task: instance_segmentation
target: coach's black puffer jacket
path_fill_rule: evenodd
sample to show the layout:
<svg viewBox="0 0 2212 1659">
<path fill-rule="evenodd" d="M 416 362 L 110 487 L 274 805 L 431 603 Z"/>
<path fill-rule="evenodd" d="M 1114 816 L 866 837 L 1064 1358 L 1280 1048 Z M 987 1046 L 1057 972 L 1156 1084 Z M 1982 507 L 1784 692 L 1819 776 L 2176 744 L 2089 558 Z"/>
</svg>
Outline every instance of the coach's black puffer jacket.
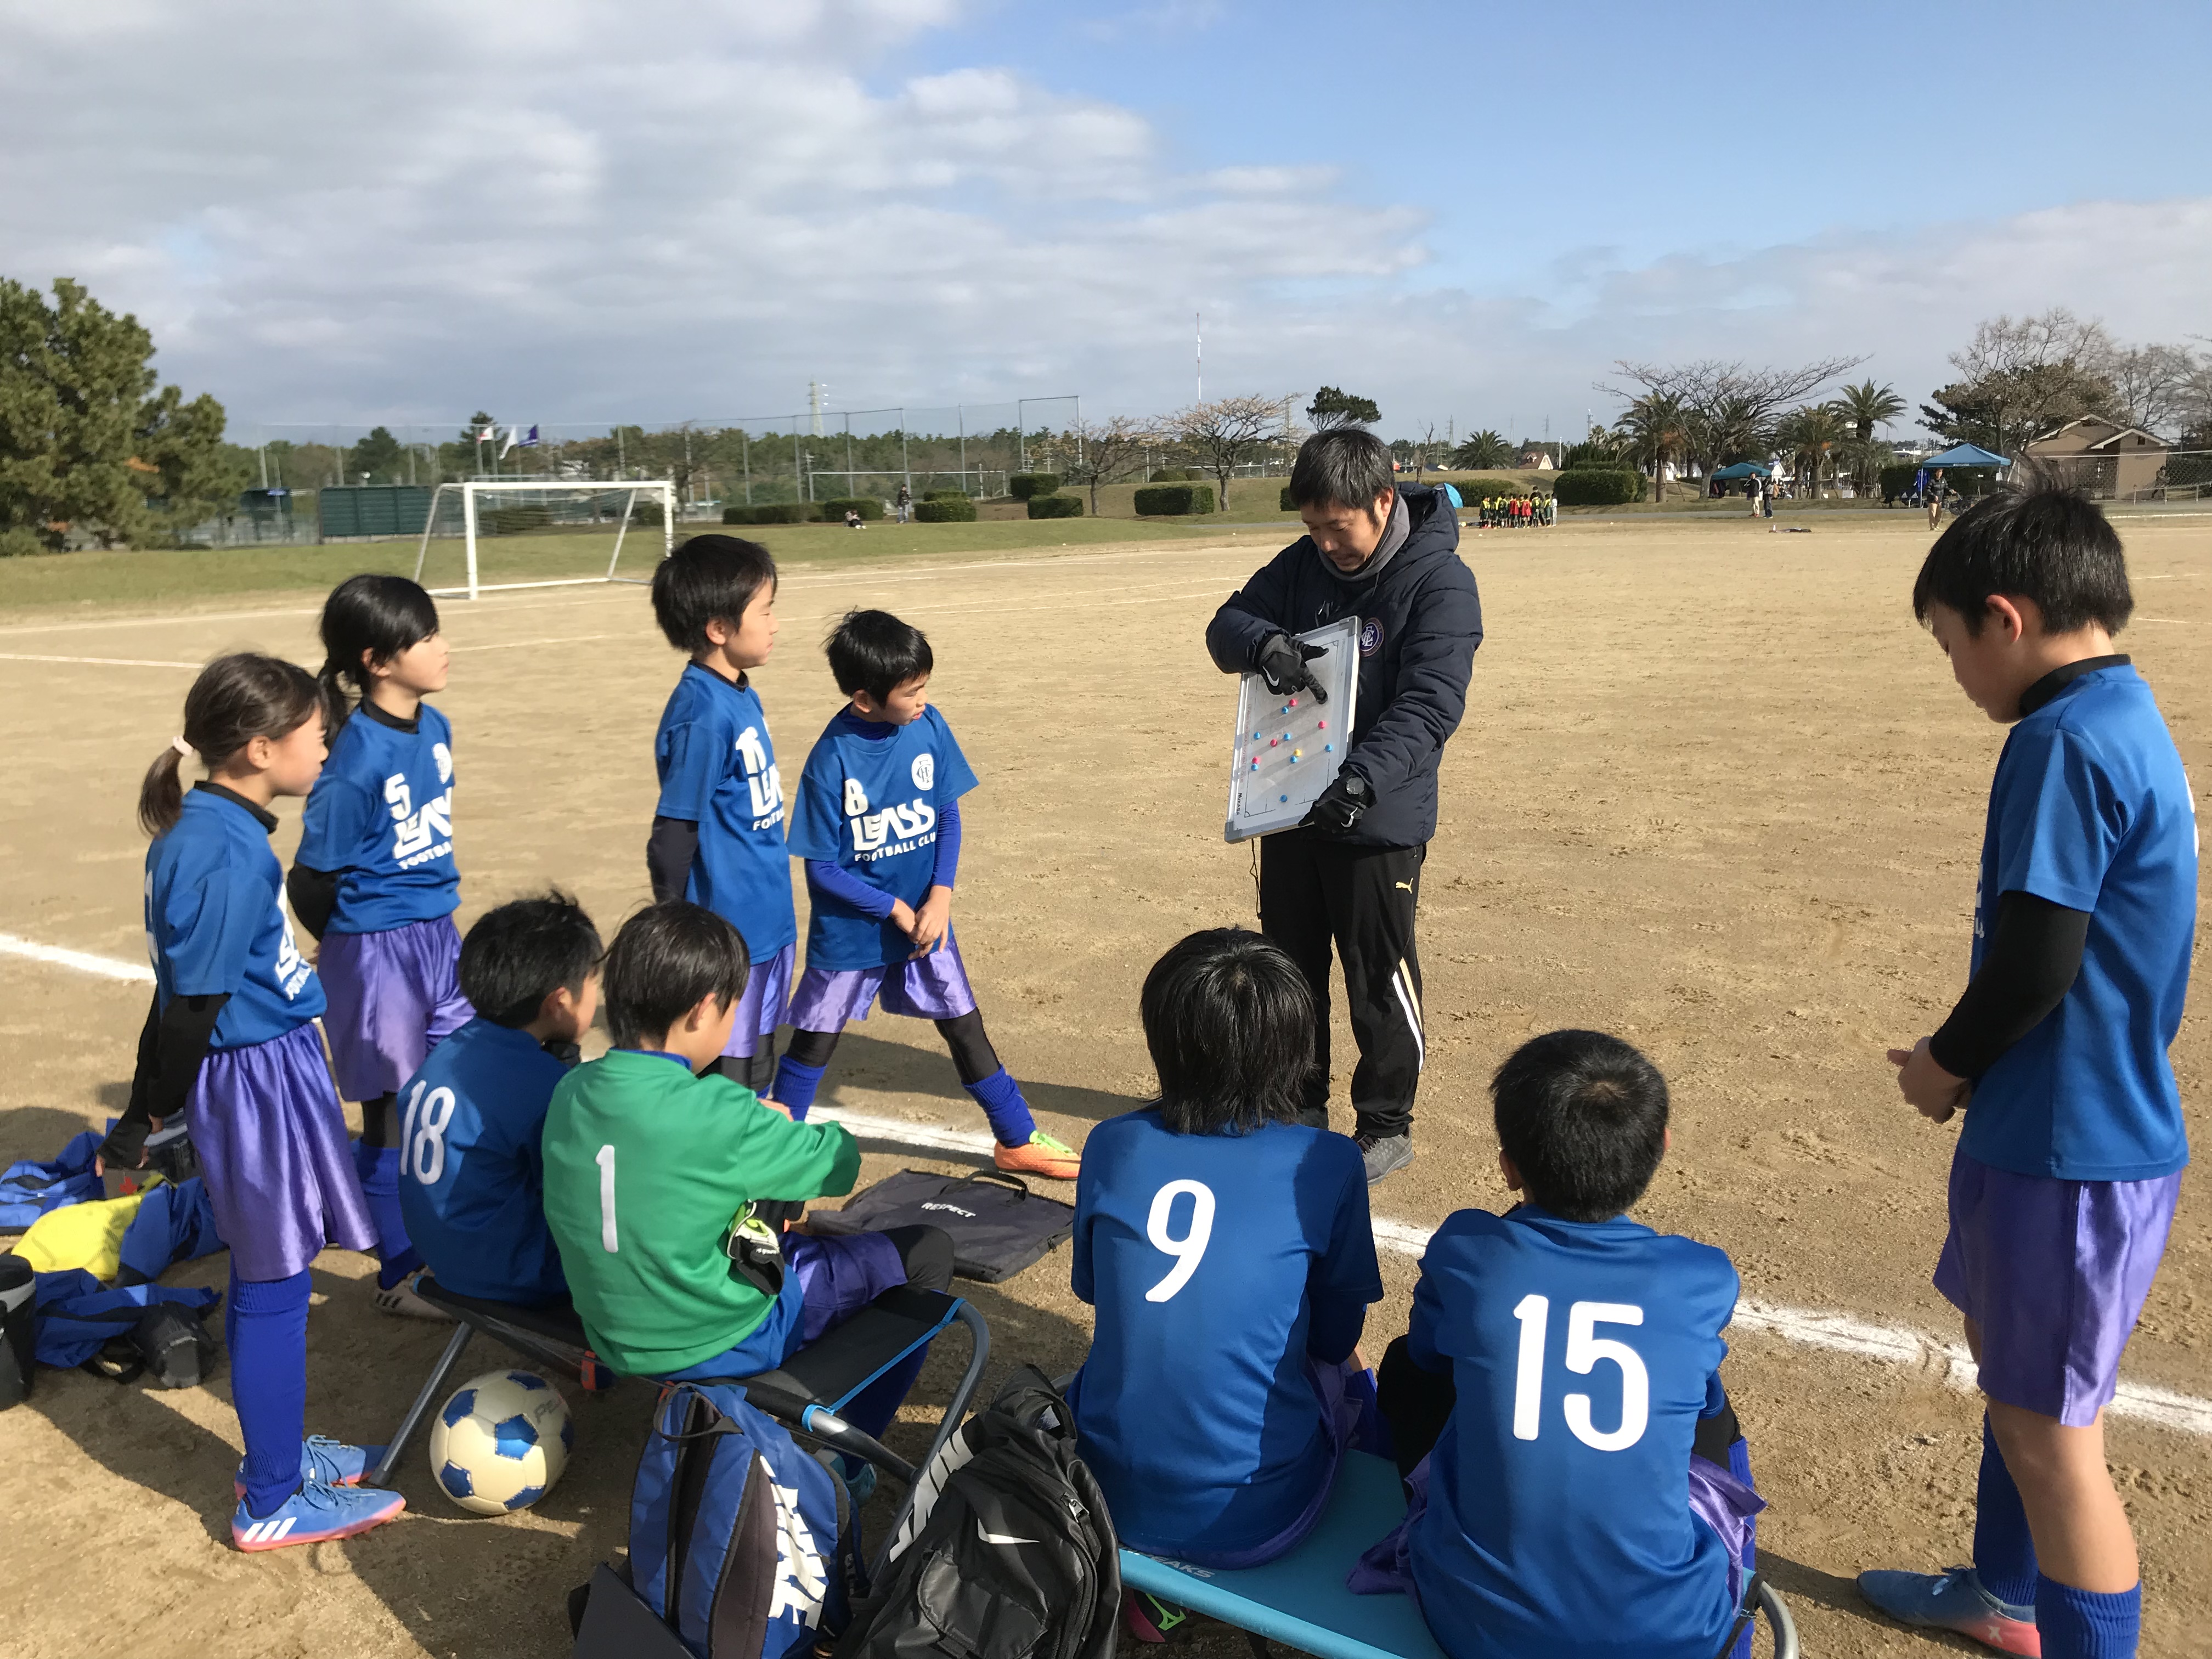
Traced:
<svg viewBox="0 0 2212 1659">
<path fill-rule="evenodd" d="M 1344 577 L 1305 536 L 1283 550 L 1218 609 L 1206 632 L 1206 645 L 1214 661 L 1225 673 L 1251 672 L 1259 647 L 1277 631 L 1301 634 L 1352 615 L 1362 619 L 1361 661 L 1355 720 L 1345 767 L 1365 778 L 1376 799 L 1343 842 L 1402 848 L 1431 840 L 1437 820 L 1437 768 L 1443 746 L 1462 719 L 1474 656 L 1484 633 L 1474 575 L 1457 554 L 1458 523 L 1449 500 L 1434 488 L 1406 484 L 1399 489 L 1410 518 L 1407 538 L 1379 571 Z"/>
</svg>

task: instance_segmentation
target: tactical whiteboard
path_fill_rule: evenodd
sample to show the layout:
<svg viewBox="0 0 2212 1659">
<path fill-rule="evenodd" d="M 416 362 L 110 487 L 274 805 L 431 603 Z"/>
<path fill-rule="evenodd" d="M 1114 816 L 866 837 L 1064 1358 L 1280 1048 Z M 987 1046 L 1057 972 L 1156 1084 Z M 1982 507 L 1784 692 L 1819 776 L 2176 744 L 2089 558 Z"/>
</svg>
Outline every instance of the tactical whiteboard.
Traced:
<svg viewBox="0 0 2212 1659">
<path fill-rule="evenodd" d="M 1224 840 L 1233 843 L 1297 825 L 1340 771 L 1353 720 L 1358 667 L 1358 618 L 1352 617 L 1296 636 L 1300 643 L 1322 646 L 1327 653 L 1308 665 L 1328 694 L 1324 702 L 1309 694 L 1272 693 L 1263 675 L 1249 672 L 1241 680 Z"/>
</svg>

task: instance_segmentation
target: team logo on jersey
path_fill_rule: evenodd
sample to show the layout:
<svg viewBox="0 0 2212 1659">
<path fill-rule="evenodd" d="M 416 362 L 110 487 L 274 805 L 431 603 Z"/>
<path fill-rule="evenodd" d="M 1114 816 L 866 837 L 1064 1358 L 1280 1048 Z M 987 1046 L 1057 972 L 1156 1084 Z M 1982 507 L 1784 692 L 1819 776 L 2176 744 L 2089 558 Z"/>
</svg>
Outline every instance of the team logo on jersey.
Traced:
<svg viewBox="0 0 2212 1659">
<path fill-rule="evenodd" d="M 780 770 L 771 761 L 757 726 L 747 726 L 736 740 L 735 745 L 749 793 L 752 830 L 770 829 L 784 821 L 785 799 L 781 787 Z"/>
<path fill-rule="evenodd" d="M 857 779 L 848 777 L 844 786 L 844 805 L 851 832 L 854 854 L 864 862 L 899 855 L 923 843 L 923 838 L 933 839 L 938 814 L 926 799 L 917 798 L 910 803 L 896 803 L 872 812 L 867 795 Z"/>
<path fill-rule="evenodd" d="M 1372 657 L 1381 649 L 1384 637 L 1384 626 L 1379 617 L 1369 617 L 1364 620 L 1358 635 L 1358 651 L 1363 657 Z"/>
<path fill-rule="evenodd" d="M 451 854 L 451 787 L 415 809 L 410 789 L 404 774 L 395 773 L 385 781 L 384 797 L 396 830 L 391 853 L 401 870 L 408 870 Z"/>
<path fill-rule="evenodd" d="M 927 791 L 933 787 L 934 762 L 933 753 L 924 752 L 915 757 L 910 769 L 913 783 L 917 789 Z"/>
<path fill-rule="evenodd" d="M 313 975 L 313 969 L 298 950 L 289 918 L 279 908 L 281 931 L 274 971 L 278 988 L 288 1000 L 295 998 Z"/>
<path fill-rule="evenodd" d="M 450 748 L 444 742 L 437 742 L 433 744 L 433 756 L 441 783 L 449 782 L 453 775 L 453 761 Z"/>
</svg>

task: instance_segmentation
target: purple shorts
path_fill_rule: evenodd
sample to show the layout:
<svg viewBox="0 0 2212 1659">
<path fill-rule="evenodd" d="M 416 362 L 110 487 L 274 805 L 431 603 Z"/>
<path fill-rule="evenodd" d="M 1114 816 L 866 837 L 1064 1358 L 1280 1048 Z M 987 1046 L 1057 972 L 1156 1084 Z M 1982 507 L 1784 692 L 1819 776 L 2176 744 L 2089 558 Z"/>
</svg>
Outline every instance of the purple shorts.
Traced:
<svg viewBox="0 0 2212 1659">
<path fill-rule="evenodd" d="M 732 1348 L 666 1376 L 665 1380 L 702 1380 L 751 1376 L 775 1368 L 796 1351 L 848 1319 L 887 1291 L 907 1283 L 906 1269 L 895 1243 L 880 1231 L 831 1237 L 787 1232 L 781 1238 L 787 1271 L 783 1293 L 765 1320 Z"/>
<path fill-rule="evenodd" d="M 420 1066 L 430 1049 L 474 1016 L 475 1011 L 459 990 L 456 973 L 461 939 L 449 915 L 378 933 L 325 934 L 317 965 L 328 1002 L 325 1020 L 338 1091 L 344 1099 L 361 1102 L 398 1091 Z"/>
<path fill-rule="evenodd" d="M 355 1169 L 343 1111 L 315 1028 L 306 1024 L 281 1036 L 238 1049 L 210 1051 L 187 1099 L 185 1115 L 221 1237 L 230 1249 L 236 1277 L 250 1282 L 283 1279 L 303 1271 L 327 1243 L 368 1253 L 376 1249 L 379 1235 Z"/>
<path fill-rule="evenodd" d="M 2092 1425 L 2115 1393 L 2120 1357 L 2138 1317 L 2165 1249 L 2179 1194 L 2181 1174 L 2133 1182 L 2084 1182 L 2017 1174 L 1992 1168 L 1960 1152 L 1954 1154 L 1948 1187 L 1949 1231 L 1933 1277 L 1934 1286 L 1980 1329 L 1979 1388 L 1990 1399 L 2080 1427 Z"/>
<path fill-rule="evenodd" d="M 935 1021 L 958 1018 L 975 1010 L 976 1002 L 956 944 L 949 933 L 941 946 L 928 955 L 895 965 L 854 969 L 822 969 L 807 966 L 789 1003 L 788 1020 L 797 1030 L 835 1033 L 850 1020 L 865 1020 L 878 999 L 884 1012 Z"/>
<path fill-rule="evenodd" d="M 764 1040 L 770 1039 L 784 1020 L 791 999 L 791 988 L 797 946 L 790 944 L 767 962 L 751 964 L 729 1040 L 723 1052 L 728 1057 L 750 1057 L 758 1053 Z"/>
</svg>

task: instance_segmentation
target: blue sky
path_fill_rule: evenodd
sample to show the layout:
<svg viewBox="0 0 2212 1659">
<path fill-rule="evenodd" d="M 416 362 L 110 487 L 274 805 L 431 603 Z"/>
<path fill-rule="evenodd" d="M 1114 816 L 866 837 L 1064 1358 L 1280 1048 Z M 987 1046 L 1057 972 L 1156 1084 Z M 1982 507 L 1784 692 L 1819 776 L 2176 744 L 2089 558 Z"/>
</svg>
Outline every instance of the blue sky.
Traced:
<svg viewBox="0 0 2212 1659">
<path fill-rule="evenodd" d="M 1190 400 L 1190 313 L 1206 312 L 1207 392 L 1292 395 L 1328 380 L 1376 397 L 1389 432 L 1484 425 L 1565 433 L 1610 410 L 1613 358 L 1856 356 L 1917 402 L 1982 317 L 2067 305 L 2130 342 L 2212 335 L 2212 191 L 2197 87 L 2212 49 L 2212 7 L 1966 4 L 1797 9 L 1587 4 L 1565 9 L 1276 4 L 1032 5 L 1006 0 L 780 0 L 773 6 L 676 0 L 388 0 L 373 11 L 246 0 L 86 8 L 0 0 L 0 273 L 39 283 L 67 273 L 155 328 L 166 374 L 224 398 L 237 422 L 449 422 L 479 406 L 525 421 L 714 419 L 800 408 L 814 377 L 843 405 L 949 403 L 1081 390 L 1086 413 L 1156 413 Z"/>
</svg>

